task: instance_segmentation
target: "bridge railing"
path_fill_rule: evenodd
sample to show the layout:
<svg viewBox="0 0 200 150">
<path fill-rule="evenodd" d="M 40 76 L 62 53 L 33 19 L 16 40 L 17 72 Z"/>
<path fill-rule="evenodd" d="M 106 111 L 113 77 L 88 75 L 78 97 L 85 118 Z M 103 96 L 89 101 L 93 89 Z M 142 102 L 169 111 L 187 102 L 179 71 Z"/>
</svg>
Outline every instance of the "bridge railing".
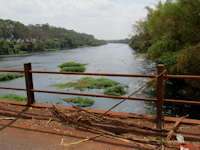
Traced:
<svg viewBox="0 0 200 150">
<path fill-rule="evenodd" d="M 162 117 L 163 119 L 162 112 L 163 104 L 164 102 L 171 103 L 175 103 L 193 105 L 200 105 L 199 101 L 176 100 L 172 99 L 164 99 L 163 95 L 165 90 L 164 81 L 164 80 L 168 78 L 185 79 L 200 79 L 200 76 L 186 75 L 164 75 L 159 76 L 157 82 L 158 82 L 157 87 L 157 98 L 142 98 L 134 97 L 116 96 L 110 95 L 90 94 L 82 93 L 66 92 L 54 91 L 40 90 L 34 89 L 33 84 L 33 80 L 32 75 L 33 73 L 52 74 L 65 74 L 80 75 L 101 76 L 107 76 L 128 77 L 146 77 L 153 78 L 157 76 L 157 75 L 134 74 L 121 74 L 101 73 L 94 73 L 74 72 L 69 72 L 49 71 L 36 71 L 32 70 L 31 65 L 31 63 L 24 63 L 24 70 L 0 70 L 0 72 L 17 72 L 24 73 L 25 75 L 26 88 L 22 88 L 2 87 L 0 85 L 0 89 L 21 90 L 25 91 L 27 92 L 27 96 L 28 102 L 27 100 L 27 105 L 31 106 L 31 104 L 35 103 L 34 96 L 34 92 L 51 93 L 58 94 L 79 95 L 84 96 L 101 97 L 110 98 L 123 99 L 138 100 L 149 101 L 153 101 L 157 102 L 157 117 L 156 115 L 157 121 L 157 127 L 161 129 L 162 121 Z M 164 69 L 164 65 L 160 64 L 158 66 L 158 74 L 162 73 Z"/>
</svg>

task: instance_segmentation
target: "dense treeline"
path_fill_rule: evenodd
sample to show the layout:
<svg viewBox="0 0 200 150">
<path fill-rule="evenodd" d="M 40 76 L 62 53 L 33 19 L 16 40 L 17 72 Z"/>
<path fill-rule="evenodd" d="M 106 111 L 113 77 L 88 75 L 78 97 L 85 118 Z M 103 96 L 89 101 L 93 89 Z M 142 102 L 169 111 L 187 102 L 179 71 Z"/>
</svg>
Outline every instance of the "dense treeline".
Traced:
<svg viewBox="0 0 200 150">
<path fill-rule="evenodd" d="M 112 43 L 123 43 L 128 44 L 129 43 L 129 39 L 127 37 L 126 39 L 114 40 L 108 40 L 105 42 Z"/>
<path fill-rule="evenodd" d="M 146 53 L 149 58 L 157 61 L 164 64 L 164 65 L 171 73 L 176 74 L 187 74 L 200 75 L 200 0 L 168 0 L 164 3 L 158 2 L 155 9 L 149 7 L 145 7 L 148 11 L 147 17 L 143 20 L 138 21 L 137 23 L 132 26 L 136 35 L 132 37 L 129 41 L 129 45 L 139 53 Z"/>
<path fill-rule="evenodd" d="M 107 43 L 103 40 L 99 40 L 95 39 L 93 35 L 88 35 L 84 33 L 78 33 L 72 30 L 68 30 L 64 28 L 51 26 L 48 24 L 44 24 L 40 25 L 40 24 L 33 25 L 31 24 L 27 26 L 19 22 L 10 20 L 6 20 L 0 19 L 0 54 L 13 54 L 22 52 L 26 52 L 41 51 L 56 49 L 64 49 L 80 47 L 87 46 L 96 46 L 105 44 Z"/>
</svg>

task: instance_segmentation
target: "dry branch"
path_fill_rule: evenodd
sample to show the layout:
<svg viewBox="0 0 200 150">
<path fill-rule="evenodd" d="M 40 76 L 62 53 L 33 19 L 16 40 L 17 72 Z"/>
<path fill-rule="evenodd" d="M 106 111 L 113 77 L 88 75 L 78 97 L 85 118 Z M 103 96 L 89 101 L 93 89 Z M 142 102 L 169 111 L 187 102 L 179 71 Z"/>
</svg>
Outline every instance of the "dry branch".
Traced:
<svg viewBox="0 0 200 150">
<path fill-rule="evenodd" d="M 52 119 L 51 117 L 45 126 L 45 129 L 47 127 Z"/>
<path fill-rule="evenodd" d="M 177 128 L 180 122 L 185 118 L 189 116 L 189 114 L 187 115 L 182 117 L 178 119 L 175 123 L 173 127 L 168 134 L 168 135 L 166 139 L 166 140 L 170 140 L 170 139 L 174 133 L 175 131 L 176 129 L 177 131 Z"/>
<path fill-rule="evenodd" d="M 89 140 L 90 140 L 103 136 L 102 134 L 98 134 L 100 135 L 96 135 L 90 138 L 85 138 L 87 139 L 80 140 L 76 142 L 70 143 L 63 143 L 63 139 L 62 138 L 61 145 L 67 146 L 77 144 L 88 141 Z"/>
<path fill-rule="evenodd" d="M 64 120 L 77 125 L 87 129 L 91 131 L 96 132 L 101 134 L 105 134 L 111 136 L 121 139 L 126 139 L 123 141 L 129 141 L 131 142 L 130 143 L 134 144 L 139 147 L 141 147 L 141 146 L 133 141 L 131 141 L 129 140 L 131 139 L 127 139 L 119 135 L 117 135 L 114 133 L 107 131 L 97 128 L 90 126 L 80 122 L 75 121 L 66 116 L 61 112 L 58 110 L 54 104 L 51 105 L 53 105 L 53 109 L 63 120 L 64 118 Z"/>
</svg>

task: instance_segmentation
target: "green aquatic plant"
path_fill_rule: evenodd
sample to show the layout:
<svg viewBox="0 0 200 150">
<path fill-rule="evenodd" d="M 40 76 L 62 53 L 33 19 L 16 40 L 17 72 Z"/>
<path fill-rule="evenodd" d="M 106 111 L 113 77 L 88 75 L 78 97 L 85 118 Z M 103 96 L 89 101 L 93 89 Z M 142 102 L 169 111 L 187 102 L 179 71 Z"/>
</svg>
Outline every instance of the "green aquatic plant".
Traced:
<svg viewBox="0 0 200 150">
<path fill-rule="evenodd" d="M 24 74 L 20 73 L 21 74 L 13 73 L 9 73 L 5 74 L 0 74 L 0 81 L 6 81 L 10 80 L 24 76 Z"/>
<path fill-rule="evenodd" d="M 64 67 L 60 69 L 60 71 L 73 72 L 84 72 L 85 70 L 86 69 L 82 66 L 80 67 Z"/>
<path fill-rule="evenodd" d="M 77 72 L 84 72 L 85 71 L 85 67 L 84 66 L 88 64 L 84 64 L 72 62 L 67 62 L 65 63 L 64 63 L 58 66 L 59 67 L 61 68 L 60 71 Z"/>
<path fill-rule="evenodd" d="M 85 77 L 80 79 L 76 82 L 70 82 L 58 84 L 56 84 L 52 85 L 60 88 L 64 88 L 73 87 L 77 89 L 82 89 L 86 88 L 93 89 L 103 89 L 109 87 L 115 86 L 121 83 L 105 78 L 97 78 L 97 79 L 90 77 Z"/>
<path fill-rule="evenodd" d="M 27 98 L 23 96 L 12 94 L 8 94 L 4 95 L 0 95 L 0 99 L 3 100 L 17 101 L 23 102 L 27 102 Z"/>
<path fill-rule="evenodd" d="M 127 93 L 127 91 L 125 91 L 125 87 L 121 85 L 120 86 L 116 86 L 107 88 L 104 90 L 104 94 L 107 95 L 112 95 L 119 96 L 123 95 Z"/>
<path fill-rule="evenodd" d="M 93 105 L 95 101 L 89 98 L 77 97 L 73 98 L 60 99 L 63 100 L 69 103 L 71 102 L 76 104 L 77 106 L 81 107 L 85 107 Z"/>
<path fill-rule="evenodd" d="M 67 62 L 65 63 L 64 63 L 58 66 L 59 67 L 61 68 L 66 67 L 78 67 L 87 65 L 88 64 L 84 64 L 72 62 Z"/>
</svg>

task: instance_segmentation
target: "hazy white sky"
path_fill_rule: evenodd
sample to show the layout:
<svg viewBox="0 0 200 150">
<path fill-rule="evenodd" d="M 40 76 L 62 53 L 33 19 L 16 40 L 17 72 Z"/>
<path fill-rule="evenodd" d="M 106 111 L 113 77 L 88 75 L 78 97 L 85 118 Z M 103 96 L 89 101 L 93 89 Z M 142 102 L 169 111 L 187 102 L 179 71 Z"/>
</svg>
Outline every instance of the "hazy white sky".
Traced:
<svg viewBox="0 0 200 150">
<path fill-rule="evenodd" d="M 155 5 L 152 5 L 160 0 L 0 0 L 0 19 L 8 19 L 21 22 L 26 25 L 31 24 L 43 24 L 48 23 L 51 25 L 58 27 L 62 27 L 68 29 L 73 29 L 73 30 L 81 33 L 92 34 L 95 38 L 108 40 L 109 39 L 121 39 L 128 38 L 129 34 L 133 34 L 131 27 L 136 21 L 145 17 L 147 13 L 145 9 L 146 5 L 152 7 Z"/>
</svg>

